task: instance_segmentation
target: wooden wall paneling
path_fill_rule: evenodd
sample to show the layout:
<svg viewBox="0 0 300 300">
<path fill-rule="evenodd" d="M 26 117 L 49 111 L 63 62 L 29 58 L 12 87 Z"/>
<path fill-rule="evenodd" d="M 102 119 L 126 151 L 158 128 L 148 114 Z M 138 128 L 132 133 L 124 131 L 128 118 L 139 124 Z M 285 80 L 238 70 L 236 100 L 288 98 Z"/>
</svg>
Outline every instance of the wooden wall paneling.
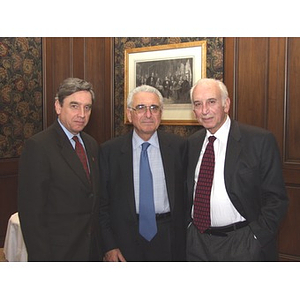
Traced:
<svg viewBox="0 0 300 300">
<path fill-rule="evenodd" d="M 284 131 L 284 122 L 285 118 L 284 113 L 285 86 L 286 82 L 285 78 L 286 46 L 286 38 L 269 38 L 269 59 L 268 82 L 268 105 L 266 115 L 267 120 L 267 124 L 266 128 L 272 132 L 273 132 L 277 140 L 279 148 L 281 153 L 281 157 L 283 157 Z"/>
<path fill-rule="evenodd" d="M 299 101 L 300 93 L 298 87 L 300 72 L 300 38 L 224 38 L 224 81 L 227 86 L 232 101 L 231 116 L 241 122 L 266 128 L 275 134 L 282 157 L 284 177 L 290 201 L 288 212 L 281 224 L 278 236 L 278 245 L 281 261 L 300 261 L 300 217 L 300 141 L 300 106 Z"/>
<path fill-rule="evenodd" d="M 104 118 L 105 131 L 104 141 L 111 139 L 114 135 L 115 130 L 114 129 L 114 121 L 115 117 L 114 104 L 114 62 L 115 61 L 114 56 L 114 38 L 105 38 L 105 53 L 106 53 L 104 69 L 105 71 L 105 88 L 103 92 L 104 100 L 103 102 L 104 104 L 105 120 Z"/>
<path fill-rule="evenodd" d="M 69 38 L 42 38 L 43 60 L 43 71 L 44 93 L 43 97 L 44 105 L 44 114 L 43 127 L 46 128 L 53 123 L 56 117 L 54 106 L 54 99 L 59 85 L 64 79 L 68 77 L 73 76 L 73 40 Z"/>
<path fill-rule="evenodd" d="M 285 158 L 286 162 L 292 162 L 296 164 L 300 167 L 300 112 L 300 91 L 299 87 L 300 77 L 300 38 L 288 38 L 287 72 L 288 80 L 286 106 L 287 109 L 286 114 L 286 145 Z"/>
<path fill-rule="evenodd" d="M 237 40 L 236 71 L 235 77 L 236 89 L 236 119 L 242 122 L 262 127 L 266 127 L 266 122 L 265 118 L 266 114 L 267 92 L 267 88 L 268 56 L 268 38 L 240 38 Z"/>
<path fill-rule="evenodd" d="M 286 184 L 290 185 L 291 186 L 300 186 L 300 172 L 299 167 L 297 164 L 293 164 L 284 162 L 283 167 L 283 173 L 285 180 Z M 299 223 L 299 227 L 300 229 L 300 225 Z M 299 214 L 300 216 L 300 211 Z M 300 198 L 299 199 L 300 201 Z M 299 251 L 300 253 L 300 250 Z"/>
<path fill-rule="evenodd" d="M 223 61 L 224 67 L 224 82 L 228 90 L 229 97 L 231 101 L 229 114 L 231 118 L 236 119 L 236 105 L 235 83 L 236 59 L 235 61 L 236 55 L 236 43 L 237 39 L 235 38 L 224 38 L 224 63 Z"/>
<path fill-rule="evenodd" d="M 281 225 L 279 235 L 279 248 L 280 256 L 281 260 L 286 261 L 300 261 L 300 229 L 299 231 L 300 225 L 299 219 L 300 205 L 300 187 L 294 187 L 288 185 L 287 189 L 290 201 L 287 215 L 284 219 Z"/>
<path fill-rule="evenodd" d="M 284 131 L 283 154 L 283 172 L 290 200 L 289 209 L 287 216 L 283 221 L 280 232 L 279 241 L 280 241 L 279 246 L 282 260 L 293 261 L 300 261 L 300 182 L 300 133 L 299 129 L 300 125 L 300 105 L 299 100 L 300 94 L 298 86 L 299 86 L 300 74 L 300 38 L 288 38 L 286 44 L 286 89 L 284 101 L 284 118 L 285 122 Z"/>
<path fill-rule="evenodd" d="M 45 128 L 52 124 L 56 117 L 54 106 L 54 98 L 60 83 L 67 77 L 78 77 L 91 82 L 95 90 L 96 100 L 94 104 L 90 121 L 85 130 L 90 134 L 100 143 L 101 143 L 112 137 L 113 123 L 113 103 L 112 99 L 113 91 L 113 42 L 112 38 L 84 38 L 79 37 L 75 38 L 43 38 L 43 45 L 45 50 L 43 54 L 44 68 L 44 80 Z"/>
<path fill-rule="evenodd" d="M 72 58 L 71 63 L 73 71 L 71 76 L 85 79 L 85 55 L 86 51 L 85 38 L 79 37 L 75 38 L 71 38 L 70 41 L 72 44 L 72 54 L 71 52 Z"/>
<path fill-rule="evenodd" d="M 287 46 L 287 38 L 269 38 L 269 61 L 268 84 L 268 98 L 267 121 L 267 129 L 273 132 L 277 140 L 281 154 L 282 162 L 284 161 L 283 155 L 285 147 L 285 116 L 286 84 L 287 80 L 286 76 Z M 290 241 L 294 240 L 295 236 L 290 230 L 291 227 L 294 222 L 294 213 L 298 211 L 296 206 L 290 204 L 294 201 L 294 194 L 290 192 L 289 187 L 286 180 L 285 180 L 290 201 L 288 212 L 282 221 L 278 235 L 278 247 L 280 255 L 280 260 L 284 261 L 291 259 L 293 253 L 295 253 L 291 246 Z"/>
<path fill-rule="evenodd" d="M 113 91 L 113 63 L 113 43 L 112 39 L 102 38 L 85 38 L 85 78 L 93 84 L 96 98 L 93 108 L 91 118 L 87 126 L 85 131 L 89 132 L 99 143 L 101 143 L 111 138 L 113 133 L 113 118 L 112 114 L 113 110 L 113 103 L 112 99 Z"/>
</svg>

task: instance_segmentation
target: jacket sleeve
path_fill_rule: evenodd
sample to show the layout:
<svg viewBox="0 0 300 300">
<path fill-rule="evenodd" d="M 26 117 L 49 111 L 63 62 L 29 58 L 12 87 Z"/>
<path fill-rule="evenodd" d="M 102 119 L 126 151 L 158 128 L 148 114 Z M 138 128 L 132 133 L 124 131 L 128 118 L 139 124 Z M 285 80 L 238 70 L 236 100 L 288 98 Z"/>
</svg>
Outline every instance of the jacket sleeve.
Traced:
<svg viewBox="0 0 300 300">
<path fill-rule="evenodd" d="M 260 242 L 263 247 L 265 245 L 276 236 L 280 222 L 287 210 L 288 204 L 288 199 L 283 177 L 279 150 L 274 135 L 269 133 L 263 136 L 262 145 L 259 155 L 260 157 L 258 168 L 258 172 L 255 172 L 256 176 L 254 180 L 259 181 L 259 187 L 256 192 L 257 194 L 255 198 L 251 199 L 253 203 L 252 204 L 258 212 L 258 219 L 257 217 L 249 224 L 252 230 Z"/>
<path fill-rule="evenodd" d="M 40 145 L 33 139 L 29 139 L 26 143 L 20 159 L 19 166 L 18 189 L 18 209 L 20 220 L 21 228 L 28 254 L 28 261 L 50 261 L 50 252 L 46 229 L 44 210 L 47 200 L 47 193 L 49 185 L 49 178 L 50 174 L 48 161 L 41 145 Z"/>
<path fill-rule="evenodd" d="M 263 247 L 276 237 L 280 221 L 286 213 L 288 205 L 288 199 L 283 178 L 280 155 L 276 140 L 273 134 L 269 132 L 257 130 L 253 132 L 244 133 L 243 140 L 241 144 L 241 152 L 239 153 L 234 166 L 232 166 L 235 170 L 231 177 L 232 184 L 228 188 L 230 198 L 240 213 L 247 219 L 252 230 Z"/>
<path fill-rule="evenodd" d="M 116 243 L 112 229 L 111 230 L 110 214 L 109 191 L 108 193 L 109 187 L 108 188 L 109 169 L 107 159 L 104 154 L 102 147 L 100 145 L 99 156 L 100 182 L 100 220 L 101 242 L 101 246 L 104 254 L 108 251 L 113 249 L 118 248 L 117 243 Z"/>
</svg>

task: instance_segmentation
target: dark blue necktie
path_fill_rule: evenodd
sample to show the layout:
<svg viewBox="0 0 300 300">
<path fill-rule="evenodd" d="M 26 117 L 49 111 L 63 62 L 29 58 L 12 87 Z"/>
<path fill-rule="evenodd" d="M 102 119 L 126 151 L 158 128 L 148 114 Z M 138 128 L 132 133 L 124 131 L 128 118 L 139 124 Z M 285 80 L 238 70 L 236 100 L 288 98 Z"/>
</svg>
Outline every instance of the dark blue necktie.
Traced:
<svg viewBox="0 0 300 300">
<path fill-rule="evenodd" d="M 140 177 L 139 200 L 139 232 L 146 240 L 151 241 L 154 236 L 156 235 L 157 231 L 154 202 L 153 191 L 153 181 L 148 158 L 147 149 L 150 145 L 150 143 L 146 142 L 142 144 L 142 149 L 140 159 Z"/>
</svg>

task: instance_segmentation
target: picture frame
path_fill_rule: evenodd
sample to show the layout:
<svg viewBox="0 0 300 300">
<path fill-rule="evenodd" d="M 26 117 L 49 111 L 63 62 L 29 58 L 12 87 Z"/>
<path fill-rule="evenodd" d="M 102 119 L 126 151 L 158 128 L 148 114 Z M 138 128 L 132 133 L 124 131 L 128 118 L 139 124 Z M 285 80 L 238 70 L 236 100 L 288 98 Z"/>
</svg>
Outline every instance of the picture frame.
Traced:
<svg viewBox="0 0 300 300">
<path fill-rule="evenodd" d="M 161 92 L 164 98 L 163 115 L 162 113 L 161 125 L 199 125 L 193 113 L 189 92 L 191 87 L 200 79 L 206 77 L 206 64 L 207 44 L 206 40 L 186 43 L 173 44 L 136 48 L 126 49 L 124 64 L 125 69 L 124 102 L 124 123 L 129 124 L 127 117 L 127 98 L 130 91 L 139 85 L 146 84 L 154 86 Z"/>
</svg>

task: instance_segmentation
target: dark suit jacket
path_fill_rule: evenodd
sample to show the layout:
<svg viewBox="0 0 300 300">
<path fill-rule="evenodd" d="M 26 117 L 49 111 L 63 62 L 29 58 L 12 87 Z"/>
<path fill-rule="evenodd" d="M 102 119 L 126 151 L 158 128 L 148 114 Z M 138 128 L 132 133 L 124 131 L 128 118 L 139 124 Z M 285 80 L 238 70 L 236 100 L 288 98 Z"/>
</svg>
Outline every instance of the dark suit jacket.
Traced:
<svg viewBox="0 0 300 300">
<path fill-rule="evenodd" d="M 100 167 L 102 175 L 101 181 L 104 185 L 101 190 L 100 211 L 100 216 L 103 252 L 116 248 L 120 249 L 126 260 L 132 257 L 131 250 L 135 247 L 138 233 L 138 219 L 136 213 L 134 190 L 133 173 L 132 132 L 128 134 L 109 141 L 101 145 L 100 150 Z M 165 175 L 168 195 L 170 204 L 173 234 L 172 243 L 173 254 L 174 260 L 182 261 L 185 257 L 185 205 L 186 205 L 184 189 L 185 185 L 186 163 L 186 141 L 178 136 L 168 133 L 162 131 L 158 131 L 158 136 Z"/>
<path fill-rule="evenodd" d="M 91 252 L 97 255 L 97 248 L 90 249 L 91 244 L 96 245 L 97 241 L 97 229 L 100 225 L 94 226 L 98 216 L 99 202 L 99 183 L 98 150 L 97 142 L 90 136 L 82 131 L 81 136 L 84 142 L 90 166 L 91 184 L 89 183 L 81 163 L 73 147 L 57 121 L 44 131 L 35 135 L 27 141 L 20 159 L 19 170 L 18 203 L 18 208 L 21 226 L 28 253 L 28 261 L 89 261 Z"/>
<path fill-rule="evenodd" d="M 233 120 L 231 122 L 226 153 L 224 174 L 225 178 L 225 186 L 230 199 L 237 210 L 250 224 L 251 229 L 258 239 L 265 253 L 266 257 L 272 260 L 275 259 L 276 254 L 275 241 L 276 235 L 280 221 L 286 212 L 288 204 L 288 199 L 282 174 L 280 155 L 276 141 L 272 133 L 260 128 L 241 124 Z M 188 196 L 188 220 L 191 220 L 190 214 L 193 201 L 194 177 L 195 168 L 198 161 L 203 142 L 206 134 L 206 129 L 201 129 L 188 138 L 188 169 L 187 174 Z"/>
</svg>

